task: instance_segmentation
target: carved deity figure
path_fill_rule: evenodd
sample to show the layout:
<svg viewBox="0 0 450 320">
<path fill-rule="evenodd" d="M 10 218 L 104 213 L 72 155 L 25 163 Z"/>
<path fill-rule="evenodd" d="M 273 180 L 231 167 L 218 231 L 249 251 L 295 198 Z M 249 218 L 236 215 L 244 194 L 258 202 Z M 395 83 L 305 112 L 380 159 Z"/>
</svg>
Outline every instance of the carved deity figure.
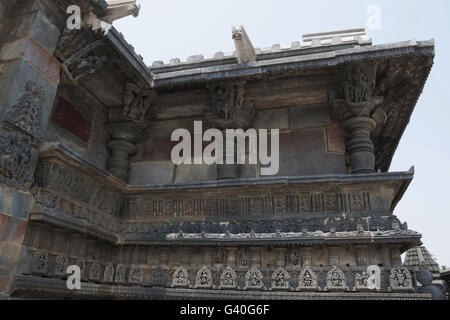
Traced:
<svg viewBox="0 0 450 320">
<path fill-rule="evenodd" d="M 345 67 L 345 96 L 348 103 L 355 103 L 368 102 L 371 97 L 376 84 L 376 71 L 377 67 L 376 64 L 372 64 L 368 63 L 362 64 L 350 64 Z"/>
<path fill-rule="evenodd" d="M 238 265 L 244 267 L 249 266 L 249 253 L 248 249 L 240 249 L 238 252 Z"/>
<path fill-rule="evenodd" d="M 253 267 L 253 268 L 249 270 L 245 276 L 245 285 L 244 289 L 261 289 L 263 286 L 263 275 L 260 270 L 259 270 L 255 267 Z"/>
<path fill-rule="evenodd" d="M 106 282 L 112 283 L 114 278 L 114 267 L 111 263 L 105 266 L 103 281 L 104 280 Z"/>
<path fill-rule="evenodd" d="M 412 277 L 408 269 L 404 267 L 396 267 L 392 269 L 391 268 L 390 279 L 390 289 L 393 291 L 408 291 L 413 289 Z"/>
<path fill-rule="evenodd" d="M 134 83 L 130 82 L 126 84 L 125 91 L 123 97 L 123 101 L 124 105 L 123 110 L 123 117 L 129 120 L 137 122 L 143 122 L 148 111 L 154 99 L 156 98 L 157 94 L 155 90 L 147 89 L 142 89 Z"/>
<path fill-rule="evenodd" d="M 248 126 L 253 119 L 256 111 L 253 103 L 250 102 L 244 103 L 245 86 L 246 82 L 242 81 L 235 82 L 229 81 L 220 81 L 208 85 L 209 92 L 211 99 L 211 111 L 210 118 L 214 124 L 221 129 L 244 128 Z"/>
<path fill-rule="evenodd" d="M 32 270 L 37 273 L 42 274 L 46 273 L 48 269 L 48 263 L 49 259 L 48 254 L 46 251 L 39 251 L 34 254 L 33 261 L 33 266 Z"/>
<path fill-rule="evenodd" d="M 34 154 L 38 147 L 41 134 L 42 108 L 40 104 L 41 88 L 32 82 L 27 82 L 25 88 L 26 92 L 22 96 L 15 105 L 14 105 L 7 111 L 3 122 L 0 126 L 0 174 L 8 178 L 16 181 L 20 184 L 26 187 L 30 187 L 33 181 L 32 162 Z"/>
<path fill-rule="evenodd" d="M 236 282 L 237 276 L 235 272 L 231 267 L 228 267 L 221 273 L 220 278 L 220 288 L 235 288 L 236 286 Z"/>
<path fill-rule="evenodd" d="M 172 285 L 174 287 L 187 287 L 189 283 L 188 274 L 187 270 L 183 267 L 179 267 L 173 272 Z"/>
<path fill-rule="evenodd" d="M 58 256 L 56 257 L 55 270 L 55 274 L 60 275 L 65 275 L 68 267 L 69 262 L 67 256 Z"/>
<path fill-rule="evenodd" d="M 272 289 L 288 289 L 289 287 L 289 277 L 290 279 L 288 272 L 282 268 L 279 268 L 273 273 L 272 278 Z"/>
<path fill-rule="evenodd" d="M 334 267 L 327 273 L 326 284 L 327 285 L 324 289 L 325 291 L 329 290 L 340 291 L 347 291 L 348 289 L 346 279 L 344 272 L 340 270 L 336 267 Z"/>
<path fill-rule="evenodd" d="M 195 287 L 198 288 L 210 288 L 212 285 L 212 276 L 211 271 L 206 267 L 204 267 L 197 272 Z"/>
</svg>

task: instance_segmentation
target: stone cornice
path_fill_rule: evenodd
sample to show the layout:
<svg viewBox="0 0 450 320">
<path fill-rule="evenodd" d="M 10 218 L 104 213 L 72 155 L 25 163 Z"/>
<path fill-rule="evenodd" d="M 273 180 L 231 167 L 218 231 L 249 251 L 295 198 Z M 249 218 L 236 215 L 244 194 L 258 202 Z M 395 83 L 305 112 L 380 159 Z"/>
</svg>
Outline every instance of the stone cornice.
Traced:
<svg viewBox="0 0 450 320">
<path fill-rule="evenodd" d="M 180 85 L 186 82 L 204 82 L 217 80 L 258 77 L 264 74 L 273 72 L 282 73 L 320 68 L 326 68 L 343 64 L 347 62 L 362 61 L 368 59 L 392 58 L 396 56 L 411 55 L 434 55 L 434 41 L 420 41 L 413 44 L 409 41 L 390 44 L 348 48 L 332 51 L 321 52 L 263 60 L 241 64 L 236 63 L 207 67 L 202 67 L 179 69 L 173 71 L 168 67 L 168 72 L 164 72 L 163 68 L 158 69 L 157 72 L 153 69 L 155 74 L 155 88 L 164 88 L 162 87 Z"/>
</svg>

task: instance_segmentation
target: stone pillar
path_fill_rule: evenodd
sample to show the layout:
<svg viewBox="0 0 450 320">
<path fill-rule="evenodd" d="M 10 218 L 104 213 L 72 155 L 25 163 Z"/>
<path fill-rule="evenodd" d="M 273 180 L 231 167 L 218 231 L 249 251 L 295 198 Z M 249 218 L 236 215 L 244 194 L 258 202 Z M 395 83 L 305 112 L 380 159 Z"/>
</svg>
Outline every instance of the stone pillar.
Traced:
<svg viewBox="0 0 450 320">
<path fill-rule="evenodd" d="M 390 246 L 391 256 L 391 262 L 392 266 L 402 266 L 401 255 L 400 249 L 400 245 L 392 245 Z"/>
<path fill-rule="evenodd" d="M 38 159 L 38 152 L 48 124 L 49 118 L 60 80 L 60 63 L 53 55 L 60 36 L 60 31 L 48 15 L 50 11 L 39 1 L 31 0 L 27 1 L 0 1 L 0 30 L 2 34 L 0 42 L 0 204 L 0 244 L 0 299 L 9 297 L 10 285 L 22 246 L 29 216 L 29 210 L 32 200 L 30 189 Z"/>
<path fill-rule="evenodd" d="M 335 118 L 341 122 L 347 135 L 346 142 L 346 148 L 350 158 L 351 173 L 356 174 L 370 173 L 375 172 L 375 161 L 374 146 L 370 135 L 377 125 L 384 124 L 387 118 L 385 113 L 381 106 L 385 98 L 378 96 L 372 96 L 376 85 L 376 72 L 377 68 L 376 64 L 370 63 L 362 63 L 360 64 L 352 64 L 346 65 L 344 69 L 343 90 L 345 99 L 336 99 L 331 101 L 332 106 Z"/>
<path fill-rule="evenodd" d="M 256 114 L 256 110 L 253 102 L 244 100 L 246 81 L 220 81 L 208 85 L 211 101 L 211 112 L 207 113 L 206 116 L 212 126 L 223 131 L 224 141 L 224 154 L 219 153 L 218 156 L 224 159 L 224 164 L 217 164 L 217 177 L 219 180 L 228 179 L 236 179 L 240 177 L 240 171 L 241 165 L 237 165 L 237 160 L 236 143 L 235 146 L 234 159 L 228 159 L 233 160 L 233 164 L 226 164 L 226 151 L 230 146 L 226 146 L 226 129 L 241 129 L 246 130 L 251 124 Z"/>
<path fill-rule="evenodd" d="M 205 248 L 204 251 L 204 265 L 207 266 L 211 266 L 213 263 L 213 249 L 211 248 Z"/>
<path fill-rule="evenodd" d="M 136 153 L 137 150 L 135 144 L 144 134 L 141 128 L 132 122 L 121 122 L 119 123 L 114 123 L 106 125 L 107 132 L 111 139 L 107 146 L 111 153 L 111 155 L 108 161 L 107 166 L 108 171 L 120 179 L 126 182 L 128 181 L 130 163 L 129 165 L 129 157 Z"/>
<path fill-rule="evenodd" d="M 238 248 L 234 247 L 228 247 L 227 249 L 226 247 L 227 253 L 227 260 L 226 262 L 227 266 L 237 266 L 236 255 Z"/>
<path fill-rule="evenodd" d="M 250 248 L 251 263 L 251 267 L 257 267 L 261 266 L 261 248 L 259 247 L 254 247 Z"/>
</svg>

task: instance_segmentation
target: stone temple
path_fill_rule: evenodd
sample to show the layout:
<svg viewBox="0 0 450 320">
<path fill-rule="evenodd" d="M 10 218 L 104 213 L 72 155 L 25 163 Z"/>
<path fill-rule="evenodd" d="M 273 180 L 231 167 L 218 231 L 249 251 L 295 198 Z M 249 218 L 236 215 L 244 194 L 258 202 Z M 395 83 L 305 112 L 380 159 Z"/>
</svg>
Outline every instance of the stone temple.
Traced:
<svg viewBox="0 0 450 320">
<path fill-rule="evenodd" d="M 166 299 L 431 299 L 431 295 L 420 291 L 416 275 L 418 269 L 402 263 L 401 254 L 422 244 L 420 235 L 393 214 L 414 176 L 414 168 L 403 172 L 389 172 L 390 164 L 433 65 L 434 41 L 410 41 L 375 46 L 363 29 L 358 29 L 305 35 L 286 49 L 277 45 L 264 49 L 254 48 L 244 28 L 233 28 L 230 38 L 237 50 L 229 54 L 220 52 L 211 57 L 193 56 L 184 61 L 156 62 L 149 67 L 111 24 L 114 20 L 139 13 L 140 7 L 133 1 L 77 0 L 1 0 L 0 5 L 0 297 L 7 299 L 37 298 Z M 261 164 L 175 165 L 171 160 L 171 133 L 180 127 L 193 131 L 194 121 L 202 121 L 204 129 L 279 129 L 279 173 L 273 176 L 260 175 Z M 81 29 L 67 29 L 67 7 L 76 3 L 81 9 Z M 68 266 L 79 266 L 82 289 L 68 289 Z"/>
</svg>

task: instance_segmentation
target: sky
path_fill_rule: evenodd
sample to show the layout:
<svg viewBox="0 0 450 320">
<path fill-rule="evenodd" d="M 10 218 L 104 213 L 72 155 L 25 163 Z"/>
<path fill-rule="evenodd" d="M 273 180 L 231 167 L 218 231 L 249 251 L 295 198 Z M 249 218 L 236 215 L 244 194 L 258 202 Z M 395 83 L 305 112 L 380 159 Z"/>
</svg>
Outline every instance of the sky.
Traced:
<svg viewBox="0 0 450 320">
<path fill-rule="evenodd" d="M 450 116 L 450 88 L 449 84 L 450 66 L 450 0 L 387 0 L 383 1 L 345 0 L 229 0 L 225 1 L 209 0 L 138 0 L 142 7 L 139 18 L 128 17 L 113 23 L 150 66 L 153 61 L 161 60 L 167 63 L 172 58 L 179 58 L 183 61 L 192 55 L 202 54 L 208 58 L 218 51 L 229 52 L 236 50 L 231 35 L 232 26 L 244 26 L 254 46 L 262 48 L 278 44 L 288 48 L 293 41 L 300 41 L 303 34 L 364 27 L 375 45 L 415 39 L 436 41 L 436 54 L 434 66 L 392 163 L 390 171 L 406 171 L 414 164 L 416 172 L 415 178 L 394 212 L 402 222 L 407 222 L 410 229 L 422 233 L 424 244 L 440 265 L 450 266 L 450 166 L 450 133 L 448 129 Z M 373 13 L 367 10 L 374 5 L 380 9 L 379 29 L 374 29 Z"/>
</svg>

